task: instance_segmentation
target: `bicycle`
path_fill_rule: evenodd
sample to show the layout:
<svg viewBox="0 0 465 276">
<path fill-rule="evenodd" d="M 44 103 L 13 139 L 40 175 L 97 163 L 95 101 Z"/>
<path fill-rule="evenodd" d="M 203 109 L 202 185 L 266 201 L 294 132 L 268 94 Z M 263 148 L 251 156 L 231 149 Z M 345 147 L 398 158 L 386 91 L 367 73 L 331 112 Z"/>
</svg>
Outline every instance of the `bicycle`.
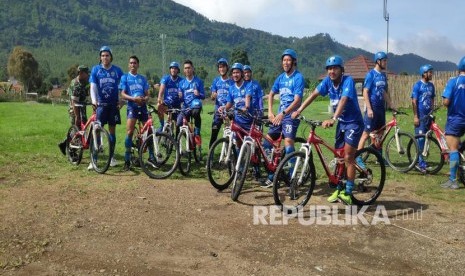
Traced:
<svg viewBox="0 0 465 276">
<path fill-rule="evenodd" d="M 311 127 L 306 143 L 302 144 L 299 150 L 285 156 L 283 160 L 279 163 L 273 182 L 273 196 L 276 205 L 280 206 L 283 211 L 290 211 L 294 212 L 300 210 L 307 204 L 313 193 L 316 183 L 315 166 L 313 160 L 313 150 L 315 150 L 326 174 L 329 180 L 329 184 L 330 188 L 335 188 L 339 185 L 344 187 L 346 176 L 346 168 L 344 160 L 344 148 L 336 149 L 316 134 L 315 128 L 322 125 L 322 121 L 309 120 L 302 116 L 298 118 L 307 124 Z M 377 150 L 371 147 L 366 147 L 356 152 L 355 157 L 365 154 L 365 167 L 363 168 L 356 164 L 356 176 L 354 181 L 355 185 L 352 196 L 352 200 L 355 205 L 368 205 L 373 203 L 379 196 L 383 190 L 385 179 L 385 168 L 382 156 Z M 328 163 L 321 148 L 325 148 L 333 154 L 334 158 Z"/>
<path fill-rule="evenodd" d="M 97 120 L 95 108 L 90 118 L 85 123 L 83 119 L 84 119 L 86 104 L 74 104 L 79 110 L 79 115 L 81 118 L 81 123 L 80 128 L 74 125 L 70 127 L 67 133 L 66 154 L 69 162 L 74 165 L 78 165 L 82 162 L 83 151 L 86 149 L 90 149 L 91 164 L 95 171 L 102 174 L 106 172 L 110 165 L 112 147 L 111 145 L 108 131 L 102 127 L 99 121 Z"/>
<path fill-rule="evenodd" d="M 231 197 L 233 201 L 237 201 L 243 186 L 247 174 L 248 168 L 250 163 L 258 165 L 262 161 L 266 171 L 269 173 L 275 173 L 284 151 L 284 147 L 281 147 L 282 135 L 280 135 L 278 139 L 273 140 L 266 135 L 264 135 L 262 129 L 258 126 L 265 123 L 268 124 L 271 122 L 259 118 L 259 113 L 253 116 L 245 112 L 240 112 L 244 115 L 252 119 L 252 123 L 249 132 L 237 126 L 240 129 L 234 133 L 247 133 L 242 139 L 242 144 L 238 156 L 234 171 L 234 178 L 231 193 Z M 262 145 L 262 139 L 266 139 L 272 146 L 271 152 L 266 152 Z M 294 142 L 302 143 L 305 139 L 297 137 Z M 274 176 L 280 178 L 286 178 L 285 175 L 277 174 Z"/>
<path fill-rule="evenodd" d="M 182 175 L 187 176 L 191 169 L 191 153 L 194 153 L 194 158 L 197 163 L 200 163 L 202 159 L 201 147 L 201 143 L 200 134 L 196 140 L 195 138 L 192 123 L 186 119 L 186 116 L 183 116 L 183 124 L 180 128 L 177 140 L 179 151 L 180 157 L 179 162 L 179 168 Z M 192 109 L 191 108 L 186 108 L 180 112 L 186 112 Z"/>
<path fill-rule="evenodd" d="M 149 113 L 149 119 L 143 124 L 139 121 L 133 133 L 133 145 L 132 149 L 135 154 L 131 155 L 135 158 L 137 151 L 137 160 L 145 174 L 147 174 L 150 178 L 159 179 L 167 178 L 174 173 L 178 165 L 179 159 L 179 152 L 175 144 L 174 138 L 168 134 L 163 132 L 157 132 L 155 127 L 153 124 L 152 114 L 156 114 L 158 113 L 154 106 L 147 104 L 147 108 Z M 174 148 L 174 157 L 172 154 Z"/>
<path fill-rule="evenodd" d="M 401 111 L 393 110 L 392 113 L 392 119 L 379 129 L 371 132 L 370 135 L 371 142 L 370 146 L 379 151 L 383 148 L 383 144 L 392 129 L 394 129 L 394 134 L 388 140 L 385 146 L 384 154 L 386 163 L 393 169 L 400 172 L 407 172 L 413 168 L 417 162 L 418 158 L 418 145 L 413 135 L 405 132 L 401 131 L 397 123 L 397 115 L 407 115 L 407 113 Z M 365 161 L 365 156 L 361 159 Z"/>
</svg>

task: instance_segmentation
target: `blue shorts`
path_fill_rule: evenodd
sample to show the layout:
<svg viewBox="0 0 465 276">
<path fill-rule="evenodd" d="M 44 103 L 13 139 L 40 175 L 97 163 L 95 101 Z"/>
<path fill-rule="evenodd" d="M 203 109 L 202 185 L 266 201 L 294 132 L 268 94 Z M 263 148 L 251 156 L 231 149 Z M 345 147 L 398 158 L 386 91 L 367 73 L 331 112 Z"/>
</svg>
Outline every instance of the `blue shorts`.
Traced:
<svg viewBox="0 0 465 276">
<path fill-rule="evenodd" d="M 107 124 L 111 126 L 115 126 L 117 124 L 121 124 L 121 121 L 120 112 L 117 106 L 117 104 L 107 104 L 103 105 L 99 104 L 96 111 L 97 116 L 97 120 L 103 125 Z"/>
<path fill-rule="evenodd" d="M 445 130 L 445 135 L 449 135 L 457 137 L 460 137 L 464 135 L 465 133 L 465 121 L 452 120 L 448 119 L 447 120 Z"/>
<path fill-rule="evenodd" d="M 346 124 L 339 122 L 336 127 L 335 146 L 336 149 L 344 147 L 345 144 L 349 144 L 351 146 L 358 149 L 358 145 L 363 132 L 363 125 L 354 123 Z"/>
<path fill-rule="evenodd" d="M 183 120 L 185 117 L 187 121 L 190 121 L 191 116 L 192 117 L 196 120 L 200 119 L 200 114 L 202 109 L 192 109 L 188 110 L 184 110 L 179 113 L 177 117 L 177 124 L 178 126 L 182 126 L 183 124 Z"/>
<path fill-rule="evenodd" d="M 374 109 L 373 112 L 373 118 L 369 118 L 366 111 L 365 110 L 364 121 L 364 131 L 367 132 L 371 132 L 379 129 L 385 125 L 386 123 L 385 115 L 385 111 L 383 107 L 378 109 Z"/>
<path fill-rule="evenodd" d="M 148 119 L 148 114 L 147 107 L 145 106 L 141 107 L 132 108 L 128 107 L 127 112 L 127 119 L 136 119 L 142 122 L 146 122 Z"/>
<path fill-rule="evenodd" d="M 291 118 L 290 114 L 284 117 L 281 123 L 281 125 L 277 125 L 277 126 L 273 125 L 269 128 L 268 135 L 274 139 L 276 139 L 281 134 L 282 134 L 284 138 L 288 138 L 293 140 L 296 138 L 296 134 L 298 127 L 300 123 L 300 120 Z"/>
</svg>

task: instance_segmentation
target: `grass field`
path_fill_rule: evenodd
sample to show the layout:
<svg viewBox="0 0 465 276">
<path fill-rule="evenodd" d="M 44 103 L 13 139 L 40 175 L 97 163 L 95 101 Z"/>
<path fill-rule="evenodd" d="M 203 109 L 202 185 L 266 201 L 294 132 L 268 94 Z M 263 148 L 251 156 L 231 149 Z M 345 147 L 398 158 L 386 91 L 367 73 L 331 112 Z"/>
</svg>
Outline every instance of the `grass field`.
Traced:
<svg viewBox="0 0 465 276">
<path fill-rule="evenodd" d="M 39 104 L 34 102 L 18 103 L 10 102 L 8 103 L 0 103 L 0 165 L 2 169 L 0 173 L 1 184 L 0 188 L 13 185 L 21 185 L 21 180 L 25 178 L 36 178 L 44 180 L 50 180 L 59 175 L 68 174 L 72 177 L 87 177 L 96 173 L 86 171 L 89 159 L 89 152 L 85 150 L 82 164 L 76 167 L 69 164 L 66 159 L 59 151 L 57 144 L 64 138 L 69 122 L 66 105 Z M 406 174 L 397 173 L 388 168 L 387 186 L 391 180 L 415 186 L 415 190 L 418 195 L 444 200 L 459 201 L 463 200 L 464 188 L 452 194 L 439 189 L 439 184 L 447 179 L 448 165 L 446 163 L 439 175 L 423 175 L 412 171 Z M 213 105 L 208 103 L 204 107 L 204 111 L 202 115 L 202 130 L 203 152 L 206 157 L 210 137 L 212 116 L 206 112 L 213 110 Z M 327 101 L 318 101 L 313 104 L 304 112 L 305 116 L 315 119 L 325 119 L 329 117 L 327 110 Z M 120 166 L 109 170 L 121 170 L 124 157 L 125 124 L 117 126 L 117 139 L 116 158 L 120 162 Z M 204 164 L 194 165 L 191 178 L 206 179 L 206 172 Z M 413 129 L 412 116 L 398 118 L 402 130 L 412 133 Z M 317 130 L 319 135 L 330 141 L 334 139 L 334 128 L 326 130 L 321 128 Z M 445 109 L 441 109 L 437 115 L 437 121 L 443 128 L 445 120 Z M 298 131 L 298 136 L 307 137 L 308 133 L 308 127 L 301 126 Z M 316 161 L 317 175 L 321 182 L 327 177 L 321 174 L 320 163 Z M 124 107 L 121 113 L 123 122 L 125 122 L 126 109 Z M 177 171 L 172 178 L 183 178 Z M 142 172 L 137 177 L 147 177 Z M 387 113 L 387 120 L 391 114 Z M 409 109 L 407 112 L 412 113 Z"/>
</svg>

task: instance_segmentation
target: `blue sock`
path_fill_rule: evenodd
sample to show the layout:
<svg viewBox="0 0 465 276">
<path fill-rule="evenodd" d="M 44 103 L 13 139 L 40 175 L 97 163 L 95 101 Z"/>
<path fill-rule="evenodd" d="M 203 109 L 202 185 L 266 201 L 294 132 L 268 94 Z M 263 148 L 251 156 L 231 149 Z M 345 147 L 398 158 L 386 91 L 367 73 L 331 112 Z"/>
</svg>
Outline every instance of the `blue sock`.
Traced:
<svg viewBox="0 0 465 276">
<path fill-rule="evenodd" d="M 347 179 L 345 188 L 345 192 L 347 195 L 351 195 L 352 193 L 353 188 L 354 186 L 354 182 L 350 180 L 348 180 Z"/>
<path fill-rule="evenodd" d="M 418 141 L 419 151 L 419 156 L 418 160 L 419 162 L 423 161 L 423 156 L 422 156 L 424 148 L 425 140 L 424 138 L 420 138 L 416 141 Z"/>
<path fill-rule="evenodd" d="M 125 153 L 125 161 L 130 161 L 131 155 L 132 142 L 129 136 L 127 135 L 125 139 L 125 146 L 126 150 Z"/>
<path fill-rule="evenodd" d="M 458 152 L 459 151 L 451 151 L 449 155 L 450 165 L 450 174 L 449 178 L 451 181 L 455 181 L 456 179 L 457 170 L 459 165 L 460 156 Z"/>
<path fill-rule="evenodd" d="M 160 119 L 161 128 L 165 127 L 164 126 L 164 119 Z"/>
<path fill-rule="evenodd" d="M 113 157 L 116 141 L 116 134 L 111 134 L 110 132 L 109 137 L 111 149 L 111 150 L 110 154 L 112 158 Z"/>
<path fill-rule="evenodd" d="M 196 127 L 194 127 L 194 135 L 200 135 L 200 128 Z"/>
</svg>

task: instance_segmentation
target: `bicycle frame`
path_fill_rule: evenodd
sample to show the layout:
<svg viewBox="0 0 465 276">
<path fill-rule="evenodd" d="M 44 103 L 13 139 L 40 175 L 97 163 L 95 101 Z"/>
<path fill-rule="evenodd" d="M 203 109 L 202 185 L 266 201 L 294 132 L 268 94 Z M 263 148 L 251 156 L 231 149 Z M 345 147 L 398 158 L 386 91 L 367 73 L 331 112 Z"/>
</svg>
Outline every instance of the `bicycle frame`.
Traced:
<svg viewBox="0 0 465 276">
<path fill-rule="evenodd" d="M 399 114 L 404 114 L 406 113 L 401 113 L 396 111 L 394 112 L 393 113 L 393 118 L 381 128 L 370 133 L 371 143 L 372 146 L 377 149 L 382 149 L 383 144 L 391 130 L 392 129 L 394 128 L 394 135 L 395 135 L 397 151 L 402 154 L 405 151 L 401 147 L 398 134 L 400 130 L 400 128 L 398 127 L 396 115 Z M 380 137 L 381 133 L 383 133 L 384 134 Z"/>
<path fill-rule="evenodd" d="M 94 110 L 91 116 L 84 125 L 82 118 L 83 108 L 85 108 L 85 106 L 79 106 L 80 110 L 81 121 L 80 130 L 74 134 L 74 137 L 71 137 L 71 141 L 72 140 L 78 136 L 80 139 L 82 144 L 82 148 L 84 149 L 88 149 L 90 145 L 89 137 L 90 135 L 90 131 L 94 132 L 93 133 L 94 144 L 97 148 L 98 146 L 97 139 L 95 131 L 97 128 L 101 127 L 100 123 L 96 121 L 96 113 Z M 68 146 L 71 148 L 81 148 L 80 146 L 76 146 L 71 144 Z"/>
<path fill-rule="evenodd" d="M 431 114 L 427 116 L 431 116 L 432 122 L 429 129 L 425 134 L 425 145 L 422 153 L 420 153 L 424 156 L 427 156 L 429 149 L 429 137 L 434 134 L 434 135 L 438 142 L 440 146 L 441 150 L 441 154 L 443 154 L 446 161 L 449 157 L 449 148 L 446 141 L 445 135 L 441 128 L 440 127 L 435 121 L 435 116 Z"/>
</svg>

